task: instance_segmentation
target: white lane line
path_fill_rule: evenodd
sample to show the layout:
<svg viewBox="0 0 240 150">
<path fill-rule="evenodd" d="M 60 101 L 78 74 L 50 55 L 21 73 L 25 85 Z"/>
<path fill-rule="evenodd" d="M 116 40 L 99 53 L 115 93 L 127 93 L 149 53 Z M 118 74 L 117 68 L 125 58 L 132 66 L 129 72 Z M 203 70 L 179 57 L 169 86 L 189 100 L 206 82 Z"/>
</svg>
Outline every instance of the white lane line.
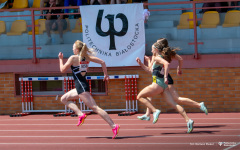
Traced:
<svg viewBox="0 0 240 150">
<path fill-rule="evenodd" d="M 106 136 L 58 136 L 60 135 L 54 136 L 31 136 L 25 135 L 27 136 L 0 136 L 0 138 L 61 138 L 65 137 L 72 138 L 90 138 L 94 137 L 97 138 L 108 137 Z M 142 135 L 136 137 L 151 137 L 155 138 L 164 137 L 174 137 L 172 138 L 181 137 L 187 138 L 200 137 L 206 137 L 206 135 L 194 135 L 188 136 L 184 135 L 180 136 L 153 136 L 151 135 L 141 136 Z M 238 135 L 207 135 L 210 137 L 224 137 L 222 136 L 227 137 L 238 137 Z M 117 136 L 120 138 L 135 137 L 135 135 L 131 136 Z"/>
<path fill-rule="evenodd" d="M 0 130 L 0 132 L 75 132 L 94 131 L 94 132 L 97 131 L 108 131 L 111 129 L 79 129 L 81 130 L 75 129 L 77 130 Z M 155 131 L 159 130 L 157 131 L 164 130 L 186 130 L 185 128 L 183 129 L 177 129 L 175 128 L 167 129 L 161 128 L 163 129 L 121 129 L 121 131 L 137 131 L 135 130 L 144 131 Z M 201 130 L 205 131 L 207 130 L 211 130 L 211 131 L 214 129 L 210 128 L 206 128 L 202 129 L 198 128 L 196 129 L 195 127 L 195 130 L 201 131 Z M 240 130 L 240 129 L 219 129 L 222 131 L 236 131 Z"/>
<path fill-rule="evenodd" d="M 29 121 L 38 120 L 49 120 L 53 121 L 58 120 L 75 120 L 78 118 L 74 119 L 67 119 L 69 118 L 63 119 L 55 119 L 57 118 L 49 119 L 23 119 L 15 118 L 12 118 L 8 119 L 0 119 L 0 121 L 9 121 L 24 120 L 31 120 Z M 217 120 L 227 120 L 231 119 L 238 120 L 236 119 L 240 120 L 240 118 L 190 118 L 192 119 L 207 120 L 214 120 L 212 119 Z M 178 118 L 158 118 L 161 120 L 168 120 L 177 119 L 182 120 L 182 118 L 180 117 Z M 138 119 L 112 119 L 115 120 L 130 120 L 128 121 L 135 120 L 140 120 Z M 98 120 L 104 120 L 102 119 L 86 119 L 89 120 L 95 120 L 93 121 Z"/>
<path fill-rule="evenodd" d="M 113 143 L 0 143 L 0 145 L 84 145 L 82 144 L 87 145 L 94 145 L 92 144 L 97 145 L 120 145 L 124 144 L 129 145 L 154 145 L 152 144 L 157 145 L 171 145 L 175 144 L 190 145 L 190 143 L 118 143 L 120 142 L 116 143 L 115 142 Z M 111 138 L 110 136 L 109 138 Z"/>
<path fill-rule="evenodd" d="M 71 125 L 77 125 L 75 124 L 0 124 L 0 125 L 9 126 L 16 126 L 23 125 L 21 126 L 28 125 L 26 126 L 37 125 L 47 125 L 52 126 L 50 125 L 59 126 L 64 126 L 69 125 L 73 126 Z M 205 124 L 203 125 L 209 124 L 207 125 L 212 124 L 219 124 L 217 125 L 225 124 L 223 125 L 227 124 L 227 125 L 231 124 L 235 125 L 233 124 L 240 124 L 240 123 L 232 123 L 227 122 L 223 123 L 195 123 L 196 126 L 196 124 L 198 125 L 203 124 L 201 125 Z M 147 126 L 151 125 L 154 126 L 152 125 L 157 126 L 155 125 L 157 124 L 154 124 L 148 123 L 150 124 L 119 124 L 121 125 L 125 125 L 129 126 L 131 125 L 138 126 L 142 126 L 144 125 L 144 126 L 148 125 Z M 167 125 L 172 124 L 176 125 L 180 125 L 182 124 L 186 125 L 186 123 L 160 123 L 158 124 L 156 125 Z M 92 126 L 101 125 L 109 125 L 107 124 L 83 124 L 86 125 L 94 125 Z"/>
</svg>

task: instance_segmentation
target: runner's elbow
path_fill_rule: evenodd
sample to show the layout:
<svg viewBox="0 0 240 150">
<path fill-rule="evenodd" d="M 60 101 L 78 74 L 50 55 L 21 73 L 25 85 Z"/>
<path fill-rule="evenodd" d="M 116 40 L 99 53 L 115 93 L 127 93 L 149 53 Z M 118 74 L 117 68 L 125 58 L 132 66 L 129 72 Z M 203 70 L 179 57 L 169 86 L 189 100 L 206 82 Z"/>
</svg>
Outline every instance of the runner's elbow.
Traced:
<svg viewBox="0 0 240 150">
<path fill-rule="evenodd" d="M 100 63 L 103 67 L 105 65 L 106 67 L 105 61 L 101 61 Z"/>
<path fill-rule="evenodd" d="M 169 65 L 169 62 L 165 62 L 164 65 L 166 67 L 170 66 Z"/>
<path fill-rule="evenodd" d="M 66 71 L 65 69 L 61 68 L 60 67 L 60 72 L 63 73 L 67 72 Z"/>
</svg>

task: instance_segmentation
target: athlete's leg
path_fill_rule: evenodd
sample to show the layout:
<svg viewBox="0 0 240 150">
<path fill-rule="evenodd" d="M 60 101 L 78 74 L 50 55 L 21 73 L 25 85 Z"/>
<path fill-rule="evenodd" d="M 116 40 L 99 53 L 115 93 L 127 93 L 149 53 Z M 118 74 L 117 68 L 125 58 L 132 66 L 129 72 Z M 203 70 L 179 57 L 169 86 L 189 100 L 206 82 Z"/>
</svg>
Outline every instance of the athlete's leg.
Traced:
<svg viewBox="0 0 240 150">
<path fill-rule="evenodd" d="M 175 109 L 182 115 L 186 122 L 188 122 L 189 119 L 184 109 L 182 108 L 184 107 L 182 107 L 175 102 L 169 90 L 170 89 L 165 89 L 164 93 L 163 91 L 163 96 L 166 101 L 169 105 Z"/>
<path fill-rule="evenodd" d="M 198 108 L 200 108 L 200 103 L 199 103 L 188 98 L 182 97 L 179 96 L 176 90 L 173 85 L 168 85 L 170 93 L 171 93 L 176 103 L 179 104 L 187 105 L 192 106 Z"/>
<path fill-rule="evenodd" d="M 153 112 L 157 111 L 156 110 L 156 109 L 151 103 L 147 97 L 152 97 L 159 94 L 163 92 L 163 88 L 157 84 L 156 83 L 152 83 L 152 84 L 146 87 L 138 94 L 137 99 L 144 104 Z"/>
<path fill-rule="evenodd" d="M 141 120 L 145 120 L 150 121 L 150 116 L 151 112 L 149 108 L 148 109 L 147 107 L 146 112 L 145 114 L 141 116 L 137 116 L 137 118 Z M 152 97 L 147 97 L 147 98 L 150 102 L 152 99 Z"/>
<path fill-rule="evenodd" d="M 106 0 L 98 0 L 98 2 L 102 5 L 106 4 Z"/>
<path fill-rule="evenodd" d="M 94 5 L 92 4 L 96 1 L 94 0 L 90 0 L 90 5 Z"/>
<path fill-rule="evenodd" d="M 194 121 L 190 119 L 189 118 L 186 113 L 184 109 L 182 108 L 184 107 L 182 107 L 175 102 L 169 90 L 170 89 L 165 89 L 164 93 L 163 94 L 164 97 L 168 104 L 169 104 L 179 112 L 183 117 L 187 123 L 188 130 L 187 133 L 191 133 L 193 131 L 193 127 Z"/>
<path fill-rule="evenodd" d="M 183 97 L 179 97 L 179 96 L 176 90 L 173 85 L 168 85 L 170 92 L 172 95 L 176 103 L 179 104 L 188 105 L 193 107 L 200 108 L 201 112 L 202 111 L 207 115 L 208 115 L 208 111 L 205 105 L 204 106 L 204 102 L 199 103 L 191 99 Z"/>
<path fill-rule="evenodd" d="M 67 106 L 68 107 L 75 112 L 75 114 L 79 115 L 77 116 L 82 116 L 83 114 L 78 107 L 73 101 L 71 101 L 69 100 L 76 99 L 78 98 L 78 94 L 75 88 L 71 90 L 64 94 L 61 98 L 61 102 Z"/>
<path fill-rule="evenodd" d="M 91 96 L 89 92 L 83 92 L 85 93 L 81 93 L 79 96 L 80 98 L 85 104 L 86 105 L 96 113 L 102 117 L 111 127 L 111 128 L 115 128 L 115 124 L 107 113 L 107 112 L 102 109 L 99 107 L 97 105 L 95 101 L 92 96 Z"/>
<path fill-rule="evenodd" d="M 159 117 L 161 111 L 160 110 L 155 108 L 147 98 L 148 97 L 154 96 L 163 92 L 163 88 L 157 84 L 153 82 L 152 84 L 146 87 L 138 94 L 137 99 L 141 102 L 147 106 L 147 108 L 153 112 L 153 124 L 154 124 L 158 121 L 158 117 Z"/>
<path fill-rule="evenodd" d="M 152 111 L 148 108 L 147 107 L 145 115 L 148 116 L 150 116 L 151 112 Z M 152 97 L 148 97 L 146 98 L 150 101 L 152 101 Z"/>
</svg>

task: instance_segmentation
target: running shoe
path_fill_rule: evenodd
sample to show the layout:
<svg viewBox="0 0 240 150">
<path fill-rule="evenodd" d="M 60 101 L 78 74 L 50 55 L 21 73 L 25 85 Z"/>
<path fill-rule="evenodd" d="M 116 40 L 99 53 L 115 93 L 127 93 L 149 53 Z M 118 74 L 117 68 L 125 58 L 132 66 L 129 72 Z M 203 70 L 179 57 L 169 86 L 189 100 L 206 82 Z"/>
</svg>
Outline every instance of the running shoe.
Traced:
<svg viewBox="0 0 240 150">
<path fill-rule="evenodd" d="M 79 117 L 79 121 L 77 125 L 78 126 L 82 125 L 83 124 L 85 119 L 87 116 L 84 112 L 83 115 Z"/>
<path fill-rule="evenodd" d="M 208 115 L 208 111 L 204 104 L 204 102 L 201 102 L 200 105 L 200 110 L 202 111 L 207 115 Z"/>
<path fill-rule="evenodd" d="M 150 117 L 145 114 L 141 116 L 137 116 L 137 118 L 141 120 L 145 120 L 150 121 Z"/>
<path fill-rule="evenodd" d="M 120 127 L 120 125 L 116 124 L 115 128 L 113 129 L 112 130 L 112 131 L 114 135 L 112 138 L 113 139 L 115 139 L 117 137 Z"/>
<path fill-rule="evenodd" d="M 157 109 L 156 112 L 153 113 L 153 124 L 155 124 L 158 120 L 159 114 L 160 116 L 161 111 Z"/>
<path fill-rule="evenodd" d="M 194 121 L 190 119 L 189 120 L 187 123 L 188 130 L 187 133 L 191 133 L 193 131 L 193 127 Z"/>
</svg>

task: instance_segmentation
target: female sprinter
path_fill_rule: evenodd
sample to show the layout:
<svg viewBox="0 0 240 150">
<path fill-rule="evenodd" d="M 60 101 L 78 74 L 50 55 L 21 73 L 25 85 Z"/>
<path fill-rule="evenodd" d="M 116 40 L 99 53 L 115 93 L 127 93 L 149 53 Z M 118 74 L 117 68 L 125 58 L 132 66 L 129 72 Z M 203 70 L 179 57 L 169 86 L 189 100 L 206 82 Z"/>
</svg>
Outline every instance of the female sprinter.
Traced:
<svg viewBox="0 0 240 150">
<path fill-rule="evenodd" d="M 152 70 L 147 67 L 141 62 L 139 58 L 135 59 L 143 69 L 149 72 L 152 72 L 153 82 L 152 84 L 146 87 L 138 94 L 137 99 L 141 102 L 145 104 L 153 113 L 153 123 L 156 123 L 160 114 L 161 111 L 155 108 L 151 103 L 148 98 L 148 97 L 152 97 L 158 94 L 164 93 L 163 94 L 164 98 L 168 104 L 169 104 L 181 114 L 187 123 L 188 130 L 187 133 L 191 133 L 193 129 L 193 127 L 194 121 L 188 118 L 184 109 L 174 101 L 174 99 L 171 94 L 169 90 L 167 85 L 168 83 L 168 76 L 169 64 L 174 56 L 176 55 L 176 52 L 168 47 L 163 49 L 164 50 L 160 51 L 156 48 L 158 45 L 158 43 L 154 43 L 152 46 L 153 59 L 154 59 Z"/>
<path fill-rule="evenodd" d="M 204 102 L 199 103 L 191 99 L 183 97 L 180 97 L 177 92 L 174 86 L 173 87 L 174 82 L 170 74 L 168 74 L 168 87 L 176 103 L 179 104 L 187 105 L 198 108 L 202 111 L 207 115 L 208 115 L 208 111 L 204 104 Z M 158 51 L 160 51 L 164 50 L 162 49 L 168 47 L 168 43 L 167 39 L 163 38 L 161 38 L 157 40 L 158 45 L 156 45 L 156 48 L 160 50 Z M 182 57 L 177 54 L 172 58 L 178 60 L 179 67 L 178 65 L 177 70 L 177 75 L 181 75 L 182 73 L 181 69 L 182 67 L 182 61 L 183 61 Z M 151 113 L 147 107 L 146 113 L 144 115 L 136 117 L 141 120 L 145 120 L 149 121 L 150 119 L 150 113 Z M 148 63 L 148 68 L 151 68 L 153 63 L 153 61 L 150 61 L 149 57 L 145 57 Z M 152 98 L 151 97 L 147 98 L 151 101 Z"/>
<path fill-rule="evenodd" d="M 65 64 L 63 62 L 63 53 L 60 52 L 58 56 L 59 58 L 60 70 L 63 74 L 65 72 L 70 68 L 71 68 L 76 88 L 73 89 L 64 94 L 61 98 L 61 102 L 71 109 L 79 116 L 79 120 L 77 126 L 82 125 L 87 116 L 86 114 L 82 113 L 75 103 L 74 104 L 71 100 L 77 97 L 79 97 L 85 104 L 86 105 L 96 113 L 102 117 L 110 126 L 112 128 L 113 134 L 114 134 L 112 138 L 116 138 L 120 127 L 119 125 L 114 123 L 107 113 L 102 109 L 98 107 L 95 101 L 89 92 L 89 85 L 86 80 L 85 76 L 86 76 L 87 69 L 90 61 L 100 64 L 101 64 L 104 74 L 104 80 L 108 81 L 109 77 L 107 73 L 107 69 L 104 61 L 94 56 L 94 52 L 88 48 L 86 44 L 81 41 L 77 40 L 73 45 L 73 51 L 74 55 L 70 56 Z"/>
</svg>

